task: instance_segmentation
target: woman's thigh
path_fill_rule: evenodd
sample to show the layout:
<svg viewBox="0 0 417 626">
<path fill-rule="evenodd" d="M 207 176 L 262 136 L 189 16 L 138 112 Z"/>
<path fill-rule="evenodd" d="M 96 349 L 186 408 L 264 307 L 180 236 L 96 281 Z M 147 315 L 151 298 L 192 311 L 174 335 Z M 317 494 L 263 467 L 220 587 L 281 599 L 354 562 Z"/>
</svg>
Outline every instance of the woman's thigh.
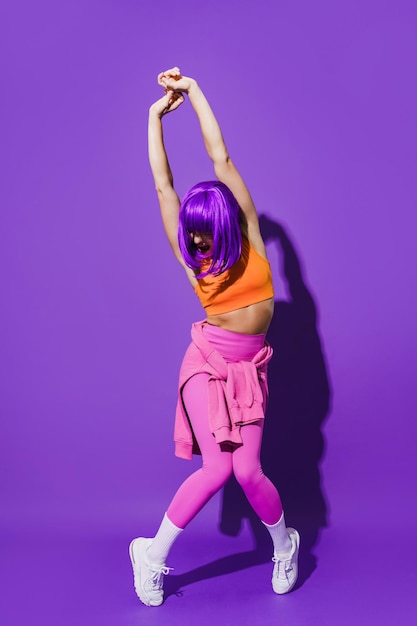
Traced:
<svg viewBox="0 0 417 626">
<path fill-rule="evenodd" d="M 252 424 L 242 426 L 240 431 L 243 444 L 233 452 L 233 470 L 237 479 L 242 478 L 242 479 L 249 478 L 255 474 L 262 471 L 261 466 L 260 458 L 263 430 L 263 419 Z"/>
<path fill-rule="evenodd" d="M 208 385 L 209 375 L 205 373 L 195 375 L 186 382 L 182 394 L 184 403 L 193 431 L 201 452 L 203 461 L 203 467 L 209 464 L 219 468 L 232 468 L 232 454 L 226 451 L 222 451 L 209 428 L 208 409 Z"/>
</svg>

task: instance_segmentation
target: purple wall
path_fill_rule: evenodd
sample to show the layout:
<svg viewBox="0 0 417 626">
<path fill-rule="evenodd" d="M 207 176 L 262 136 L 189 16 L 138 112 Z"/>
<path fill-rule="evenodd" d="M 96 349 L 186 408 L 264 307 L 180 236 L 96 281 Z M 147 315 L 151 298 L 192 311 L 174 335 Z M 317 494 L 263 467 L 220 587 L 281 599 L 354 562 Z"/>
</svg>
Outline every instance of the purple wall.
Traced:
<svg viewBox="0 0 417 626">
<path fill-rule="evenodd" d="M 174 64 L 200 81 L 218 115 L 231 153 L 247 182 L 263 219 L 275 276 L 278 305 L 273 331 L 278 346 L 273 385 L 277 391 L 270 415 L 296 420 L 296 428 L 282 426 L 298 460 L 313 447 L 315 456 L 298 477 L 307 481 L 311 467 L 323 516 L 317 524 L 373 535 L 375 528 L 391 530 L 393 522 L 410 531 L 416 526 L 415 485 L 416 353 L 415 237 L 416 227 L 416 10 L 414 2 L 348 1 L 172 2 L 96 1 L 17 1 L 1 10 L 1 165 L 2 179 L 0 224 L 1 286 L 1 491 L 4 528 L 141 525 L 151 533 L 179 481 L 195 466 L 173 458 L 172 435 L 178 365 L 189 339 L 189 324 L 204 314 L 165 242 L 147 158 L 146 135 L 148 106 L 159 95 L 155 74 Z M 196 181 L 213 177 L 189 103 L 166 120 L 166 138 L 178 191 L 182 194 Z M 288 493 L 294 517 L 303 516 Z"/>
</svg>

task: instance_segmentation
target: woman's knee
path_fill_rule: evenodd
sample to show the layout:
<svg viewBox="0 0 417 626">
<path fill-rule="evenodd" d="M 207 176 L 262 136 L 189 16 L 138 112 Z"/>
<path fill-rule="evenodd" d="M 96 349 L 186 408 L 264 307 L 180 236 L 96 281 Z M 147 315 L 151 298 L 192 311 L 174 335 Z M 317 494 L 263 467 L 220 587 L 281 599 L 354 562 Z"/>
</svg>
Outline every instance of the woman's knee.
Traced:
<svg viewBox="0 0 417 626">
<path fill-rule="evenodd" d="M 237 481 L 243 489 L 250 488 L 256 486 L 262 479 L 264 475 L 260 463 L 249 464 L 233 463 L 233 472 Z"/>
<path fill-rule="evenodd" d="M 220 461 L 219 460 L 203 461 L 202 470 L 206 478 L 213 486 L 217 490 L 224 486 L 225 484 L 230 478 L 233 472 L 232 459 L 231 461 L 230 457 Z"/>
</svg>

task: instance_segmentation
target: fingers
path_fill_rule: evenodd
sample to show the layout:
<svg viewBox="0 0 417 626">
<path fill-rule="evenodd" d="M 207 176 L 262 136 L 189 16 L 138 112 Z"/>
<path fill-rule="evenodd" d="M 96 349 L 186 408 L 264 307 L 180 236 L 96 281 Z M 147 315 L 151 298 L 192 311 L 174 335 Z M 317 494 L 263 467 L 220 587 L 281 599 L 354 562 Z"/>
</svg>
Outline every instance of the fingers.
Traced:
<svg viewBox="0 0 417 626">
<path fill-rule="evenodd" d="M 173 91 L 177 89 L 178 87 L 177 82 L 176 80 L 172 78 L 162 77 L 160 85 L 161 84 L 165 89 L 165 91 Z"/>
<path fill-rule="evenodd" d="M 161 117 L 168 113 L 177 109 L 185 100 L 185 99 L 182 93 L 169 90 L 159 99 L 151 105 L 151 109 L 157 113 Z"/>
<path fill-rule="evenodd" d="M 167 92 L 160 101 L 164 105 L 162 110 L 162 114 L 164 115 L 170 112 L 175 110 L 183 103 L 185 99 L 182 93 L 179 93 L 171 91 L 167 91 Z"/>
<path fill-rule="evenodd" d="M 185 99 L 182 93 L 180 94 L 175 94 L 175 96 L 171 97 L 171 98 L 169 102 L 169 111 L 172 111 L 178 108 L 185 100 Z"/>
<path fill-rule="evenodd" d="M 183 103 L 185 99 L 184 96 L 178 88 L 179 85 L 177 81 L 181 81 L 182 77 L 179 67 L 174 67 L 158 74 L 158 84 L 164 88 L 165 95 L 161 101 L 163 100 L 165 105 L 163 111 L 163 115 L 176 109 Z"/>
<path fill-rule="evenodd" d="M 158 74 L 158 82 L 161 86 L 165 86 L 164 82 L 161 82 L 165 79 L 169 79 L 171 78 L 175 80 L 181 79 L 181 75 L 179 67 L 175 67 Z"/>
</svg>

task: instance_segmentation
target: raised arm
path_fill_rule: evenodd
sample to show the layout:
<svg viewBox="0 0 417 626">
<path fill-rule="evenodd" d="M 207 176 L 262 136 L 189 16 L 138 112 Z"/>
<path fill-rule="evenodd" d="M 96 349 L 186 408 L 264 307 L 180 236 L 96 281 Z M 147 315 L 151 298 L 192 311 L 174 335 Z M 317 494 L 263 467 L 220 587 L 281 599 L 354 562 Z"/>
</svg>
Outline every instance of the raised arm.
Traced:
<svg viewBox="0 0 417 626">
<path fill-rule="evenodd" d="M 208 155 L 213 163 L 216 177 L 230 188 L 237 200 L 246 218 L 248 229 L 248 238 L 260 254 L 266 256 L 265 247 L 260 234 L 258 216 L 253 201 L 245 184 L 229 155 L 220 127 L 208 101 L 195 79 L 181 76 L 177 67 L 159 75 L 158 79 L 160 84 L 166 88 L 178 92 L 184 92 L 188 94 L 190 101 L 199 120 L 203 138 Z"/>
<path fill-rule="evenodd" d="M 163 137 L 162 118 L 165 114 L 178 108 L 184 100 L 182 93 L 168 91 L 163 97 L 150 106 L 149 112 L 148 135 L 148 146 L 149 160 L 156 187 L 164 228 L 171 246 L 177 259 L 184 265 L 178 243 L 178 218 L 180 201 L 173 185 L 173 178 L 165 148 Z"/>
</svg>

